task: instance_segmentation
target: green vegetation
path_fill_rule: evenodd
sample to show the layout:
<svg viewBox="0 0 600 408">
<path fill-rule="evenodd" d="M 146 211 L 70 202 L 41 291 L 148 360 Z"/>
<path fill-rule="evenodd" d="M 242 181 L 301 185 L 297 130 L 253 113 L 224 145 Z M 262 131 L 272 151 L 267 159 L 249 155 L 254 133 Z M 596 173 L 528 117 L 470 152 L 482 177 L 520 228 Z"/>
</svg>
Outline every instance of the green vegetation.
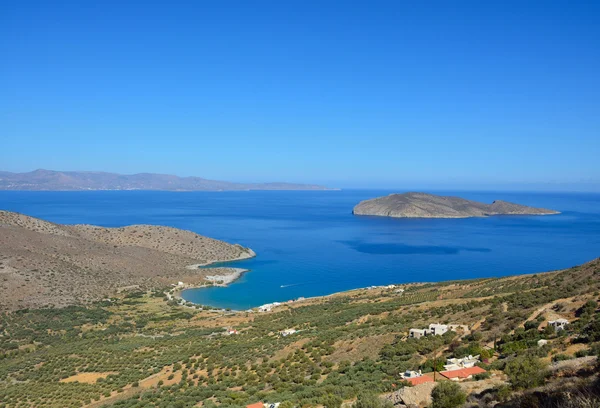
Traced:
<svg viewBox="0 0 600 408">
<path fill-rule="evenodd" d="M 370 393 L 363 393 L 358 396 L 356 403 L 354 403 L 353 408 L 392 408 L 393 404 L 390 402 L 381 400 L 377 395 Z"/>
<path fill-rule="evenodd" d="M 546 374 L 543 365 L 539 359 L 530 355 L 526 355 L 517 357 L 507 363 L 504 371 L 508 376 L 514 389 L 527 389 L 532 388 L 541 384 Z"/>
<path fill-rule="evenodd" d="M 432 408 L 454 408 L 462 406 L 466 401 L 466 394 L 463 392 L 458 384 L 450 381 L 443 381 L 436 385 L 432 392 Z"/>
<path fill-rule="evenodd" d="M 497 375 L 506 374 L 513 389 L 527 389 L 544 383 L 546 366 L 551 362 L 574 358 L 577 354 L 596 355 L 600 350 L 600 322 L 595 293 L 600 287 L 598 265 L 587 268 L 532 276 L 409 286 L 401 296 L 390 290 L 360 290 L 298 304 L 286 305 L 271 313 L 257 313 L 204 310 L 168 303 L 159 292 L 138 293 L 84 307 L 26 310 L 0 315 L 0 407 L 80 407 L 92 404 L 120 407 L 193 407 L 202 401 L 204 407 L 238 407 L 259 401 L 284 403 L 281 408 L 322 406 L 338 408 L 344 402 L 355 401 L 356 408 L 388 406 L 377 395 L 402 388 L 400 373 L 406 370 L 441 371 L 446 358 L 479 354 L 489 361 L 481 366 Z M 478 329 L 469 333 L 456 332 L 408 340 L 405 335 L 411 327 L 423 327 L 432 322 L 478 325 Z M 446 407 L 464 400 L 453 382 L 445 381 L 436 386 L 433 406 Z M 539 313 L 542 309 L 571 316 L 572 323 L 562 332 L 544 329 L 546 318 Z M 512 391 L 498 386 L 495 396 L 499 400 L 510 400 Z M 300 331 L 282 338 L 277 332 L 290 328 Z M 226 327 L 236 327 L 240 335 L 225 335 Z M 474 380 L 487 381 L 491 374 L 477 375 Z M 549 340 L 549 344 L 539 348 L 539 339 Z"/>
</svg>

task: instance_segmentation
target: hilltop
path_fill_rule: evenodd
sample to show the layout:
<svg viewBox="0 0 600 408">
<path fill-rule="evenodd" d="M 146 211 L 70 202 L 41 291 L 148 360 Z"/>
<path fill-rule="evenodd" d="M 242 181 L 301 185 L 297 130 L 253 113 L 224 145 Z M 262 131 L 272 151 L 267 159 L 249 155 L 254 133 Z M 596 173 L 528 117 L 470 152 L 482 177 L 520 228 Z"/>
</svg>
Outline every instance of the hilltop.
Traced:
<svg viewBox="0 0 600 408">
<path fill-rule="evenodd" d="M 384 216 L 402 218 L 458 218 L 483 217 L 497 215 L 539 215 L 558 214 L 558 211 L 531 207 L 499 200 L 495 201 L 491 204 L 487 204 L 452 196 L 441 196 L 417 192 L 410 192 L 401 194 L 393 194 L 363 201 L 354 207 L 353 214 L 358 215 Z"/>
<path fill-rule="evenodd" d="M 192 232 L 164 226 L 136 225 L 117 228 L 106 228 L 90 225 L 60 225 L 14 212 L 0 211 L 0 305 L 0 311 L 50 305 L 61 306 L 98 300 L 124 289 L 148 289 L 182 281 L 187 282 L 198 282 L 209 269 L 190 269 L 185 266 L 246 258 L 254 256 L 253 250 L 202 236 Z"/>
<path fill-rule="evenodd" d="M 22 173 L 0 172 L 0 190 L 64 191 L 91 190 L 152 190 L 175 191 L 229 191 L 258 190 L 329 190 L 326 186 L 277 182 L 269 183 L 239 183 L 211 180 L 198 177 L 180 177 L 172 175 L 145 173 L 126 175 L 104 172 L 68 171 L 58 171 L 39 169 L 31 172 Z"/>
</svg>

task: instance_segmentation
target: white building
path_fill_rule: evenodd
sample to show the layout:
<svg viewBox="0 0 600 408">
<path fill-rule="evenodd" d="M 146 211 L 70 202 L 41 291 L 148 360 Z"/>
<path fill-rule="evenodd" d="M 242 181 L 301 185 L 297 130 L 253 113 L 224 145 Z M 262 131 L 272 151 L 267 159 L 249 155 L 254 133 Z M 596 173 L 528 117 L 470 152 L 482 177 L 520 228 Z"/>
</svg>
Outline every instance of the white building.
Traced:
<svg viewBox="0 0 600 408">
<path fill-rule="evenodd" d="M 418 338 L 426 336 L 430 333 L 429 332 L 427 329 L 416 329 L 412 328 L 414 329 L 410 329 L 409 333 L 409 337 L 414 338 Z"/>
<path fill-rule="evenodd" d="M 404 379 L 415 378 L 423 376 L 421 370 L 417 371 L 419 372 L 415 371 L 407 370 L 406 372 L 400 374 L 401 378 Z"/>
<path fill-rule="evenodd" d="M 287 329 L 280 332 L 281 336 L 285 337 L 289 335 L 295 334 L 298 331 L 294 329 Z"/>
<path fill-rule="evenodd" d="M 272 303 L 266 304 L 258 307 L 258 311 L 261 312 L 268 312 L 272 310 L 272 308 L 278 306 L 282 304 L 279 302 L 274 302 Z"/>
<path fill-rule="evenodd" d="M 430 324 L 429 326 L 429 330 L 432 335 L 442 335 L 448 331 L 448 326 L 446 325 L 441 324 L 437 323 L 439 324 Z"/>
<path fill-rule="evenodd" d="M 538 347 L 542 347 L 548 344 L 548 341 L 544 339 L 539 339 L 537 343 Z"/>
<path fill-rule="evenodd" d="M 453 358 L 447 359 L 447 363 L 444 366 L 445 371 L 449 371 L 456 370 L 464 368 L 469 368 L 474 367 L 476 363 L 480 362 L 480 355 L 474 356 L 470 355 L 463 358 Z"/>
<path fill-rule="evenodd" d="M 556 320 L 547 322 L 549 323 L 547 324 L 551 326 L 557 331 L 564 330 L 569 323 L 569 321 L 563 318 L 561 318 Z"/>
</svg>

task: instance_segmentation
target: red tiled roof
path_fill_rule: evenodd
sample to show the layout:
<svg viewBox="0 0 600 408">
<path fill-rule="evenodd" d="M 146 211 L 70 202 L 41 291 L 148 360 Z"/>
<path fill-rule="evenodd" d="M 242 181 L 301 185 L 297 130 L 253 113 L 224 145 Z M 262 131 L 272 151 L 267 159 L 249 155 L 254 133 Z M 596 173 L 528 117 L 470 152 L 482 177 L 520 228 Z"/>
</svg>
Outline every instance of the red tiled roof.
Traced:
<svg viewBox="0 0 600 408">
<path fill-rule="evenodd" d="M 469 376 L 479 374 L 487 371 L 478 366 L 474 366 L 474 367 L 458 369 L 459 370 L 453 370 L 440 372 L 441 375 L 449 379 L 456 378 L 468 378 Z"/>
<path fill-rule="evenodd" d="M 431 377 L 427 376 L 418 376 L 420 377 L 408 378 L 403 379 L 408 382 L 412 385 L 418 385 L 423 383 L 432 382 L 433 382 L 433 379 Z"/>
<path fill-rule="evenodd" d="M 246 406 L 246 408 L 264 408 L 264 406 L 262 402 L 256 402 L 258 403 L 251 404 Z"/>
</svg>

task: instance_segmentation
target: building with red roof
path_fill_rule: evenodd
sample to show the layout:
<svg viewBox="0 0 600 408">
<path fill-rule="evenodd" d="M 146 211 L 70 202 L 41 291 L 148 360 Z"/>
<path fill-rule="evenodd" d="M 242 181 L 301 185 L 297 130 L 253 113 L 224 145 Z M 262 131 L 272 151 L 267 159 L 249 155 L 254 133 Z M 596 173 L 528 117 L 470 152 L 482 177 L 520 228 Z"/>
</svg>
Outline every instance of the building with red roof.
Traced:
<svg viewBox="0 0 600 408">
<path fill-rule="evenodd" d="M 472 376 L 478 374 L 484 373 L 487 371 L 475 365 L 474 367 L 464 368 L 453 370 L 440 372 L 441 375 L 449 380 L 458 381 L 472 378 Z"/>
<path fill-rule="evenodd" d="M 405 378 L 404 381 L 406 381 L 412 385 L 414 386 L 417 385 L 424 383 L 430 382 L 434 382 L 433 380 L 430 376 L 422 375 L 423 376 L 409 378 Z"/>
<path fill-rule="evenodd" d="M 264 404 L 261 402 L 256 402 L 258 403 L 251 404 L 246 406 L 246 408 L 264 408 Z"/>
</svg>

